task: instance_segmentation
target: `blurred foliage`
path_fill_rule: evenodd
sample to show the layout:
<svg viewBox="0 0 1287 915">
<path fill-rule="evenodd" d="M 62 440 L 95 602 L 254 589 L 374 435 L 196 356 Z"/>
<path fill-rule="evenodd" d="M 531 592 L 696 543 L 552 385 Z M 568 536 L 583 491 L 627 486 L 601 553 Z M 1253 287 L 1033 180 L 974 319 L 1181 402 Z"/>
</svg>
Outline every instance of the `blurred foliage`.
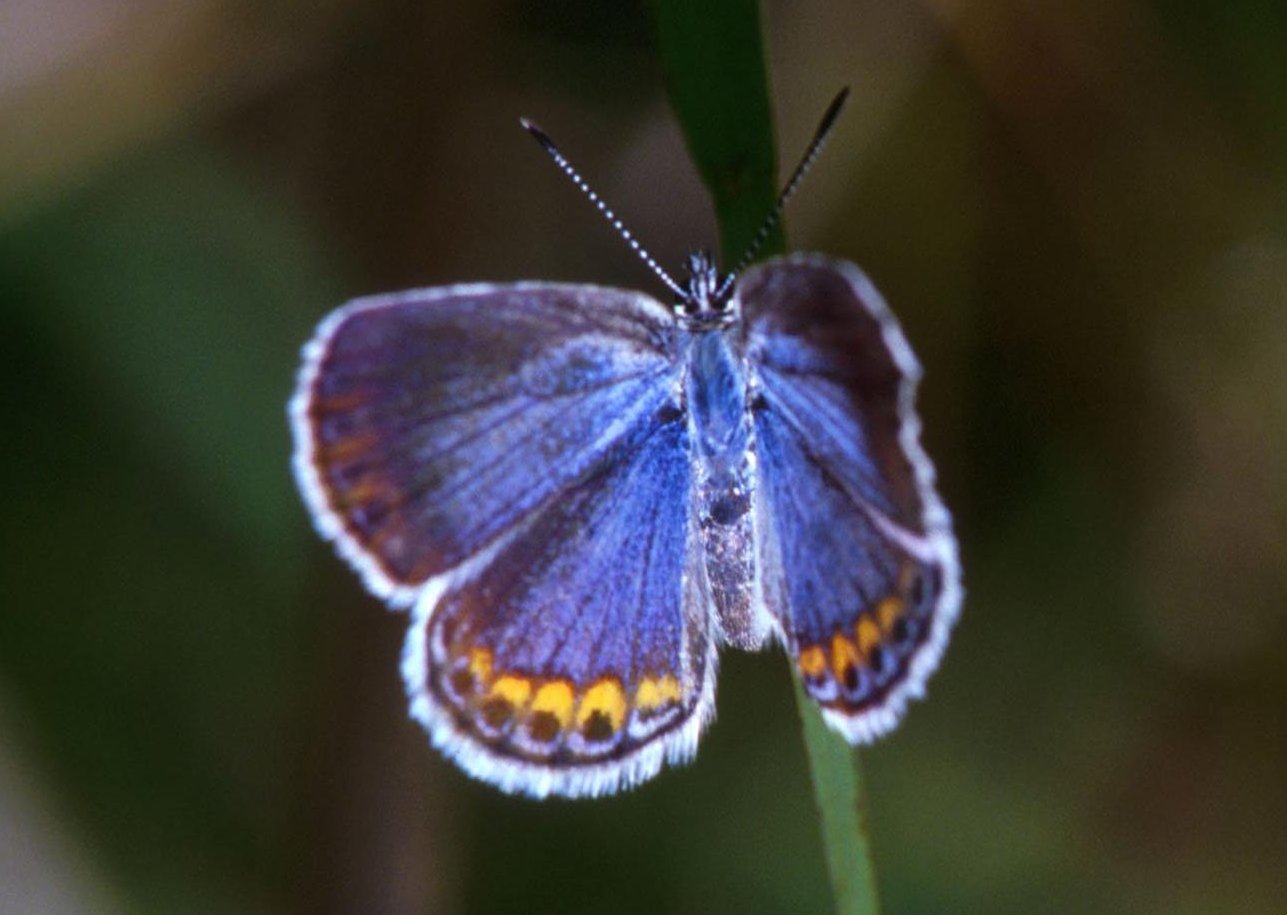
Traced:
<svg viewBox="0 0 1287 915">
<path fill-rule="evenodd" d="M 714 243 L 707 209 L 665 99 L 642 4 L 322 4 L 59 2 L 9 5 L 0 18 L 0 410 L 3 414 L 0 609 L 0 911 L 48 911 L 58 888 L 68 911 L 825 911 L 829 898 L 789 683 L 778 655 L 724 657 L 718 720 L 695 762 L 629 795 L 593 803 L 529 803 L 473 784 L 437 756 L 406 718 L 397 668 L 402 618 L 382 612 L 311 533 L 290 479 L 285 409 L 300 345 L 319 316 L 352 294 L 473 279 L 570 278 L 654 289 L 650 277 L 513 125 L 520 113 L 538 118 L 646 243 L 670 265 L 690 245 Z M 968 590 L 963 620 L 940 673 L 898 733 L 866 754 L 876 860 L 888 912 L 1270 912 L 1287 896 L 1287 674 L 1287 106 L 1287 12 L 1266 0 L 1035 5 L 1006 0 L 908 5 L 802 0 L 764 10 L 782 159 L 790 159 L 839 85 L 855 87 L 850 111 L 791 210 L 793 243 L 862 263 L 897 309 L 927 371 L 922 397 L 927 441 L 961 532 Z"/>
</svg>

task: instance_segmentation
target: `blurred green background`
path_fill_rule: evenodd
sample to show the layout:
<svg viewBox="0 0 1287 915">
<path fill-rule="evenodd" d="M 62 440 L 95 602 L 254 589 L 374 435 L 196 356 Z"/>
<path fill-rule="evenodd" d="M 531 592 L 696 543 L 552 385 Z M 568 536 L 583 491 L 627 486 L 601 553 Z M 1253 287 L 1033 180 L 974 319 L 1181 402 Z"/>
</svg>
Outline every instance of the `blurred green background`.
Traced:
<svg viewBox="0 0 1287 915">
<path fill-rule="evenodd" d="M 300 346 L 323 313 L 355 294 L 471 280 L 541 278 L 658 288 L 652 278 L 515 124 L 519 114 L 538 119 L 665 265 L 715 238 L 709 206 L 668 108 L 646 7 L 636 2 L 493 0 L 473 4 L 279 0 L 0 0 L 0 912 L 826 912 L 829 893 L 791 690 L 781 653 L 724 657 L 717 721 L 695 762 L 625 796 L 594 802 L 526 802 L 472 782 L 440 758 L 406 717 L 397 665 L 403 618 L 384 612 L 312 532 L 290 477 L 285 409 Z M 864 754 L 875 857 L 888 912 L 1276 912 L 1287 898 L 1287 70 L 1287 7 L 1275 0 L 1090 0 L 1080 3 L 771 1 L 764 20 L 783 161 L 794 162 L 831 94 L 847 83 L 855 92 L 829 147 L 788 212 L 792 246 L 856 260 L 893 302 L 927 370 L 921 396 L 928 446 L 957 519 L 969 592 L 944 668 L 896 735 Z"/>
</svg>

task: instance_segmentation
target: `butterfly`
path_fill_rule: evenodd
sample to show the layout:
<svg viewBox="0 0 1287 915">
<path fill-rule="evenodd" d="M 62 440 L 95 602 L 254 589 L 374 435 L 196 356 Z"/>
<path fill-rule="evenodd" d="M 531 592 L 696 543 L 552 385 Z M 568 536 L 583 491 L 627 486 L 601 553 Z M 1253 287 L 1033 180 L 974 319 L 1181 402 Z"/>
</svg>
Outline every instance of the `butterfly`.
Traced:
<svg viewBox="0 0 1287 915">
<path fill-rule="evenodd" d="M 325 318 L 307 344 L 290 408 L 296 480 L 318 530 L 358 572 L 370 591 L 410 617 L 401 666 L 412 713 L 438 748 L 465 771 L 506 791 L 534 796 L 599 796 L 638 785 L 669 765 L 690 760 L 713 713 L 719 649 L 782 644 L 828 725 L 856 745 L 892 730 L 939 663 L 962 600 L 958 547 L 920 436 L 913 400 L 921 369 L 897 321 L 866 275 L 847 261 L 801 253 L 747 266 L 825 139 L 848 91 L 838 95 L 743 263 L 723 276 L 706 252 L 690 255 L 685 283 L 677 283 L 642 249 L 538 127 L 522 122 L 676 296 L 671 307 L 644 293 L 589 285 L 531 282 L 445 286 L 356 299 Z"/>
</svg>

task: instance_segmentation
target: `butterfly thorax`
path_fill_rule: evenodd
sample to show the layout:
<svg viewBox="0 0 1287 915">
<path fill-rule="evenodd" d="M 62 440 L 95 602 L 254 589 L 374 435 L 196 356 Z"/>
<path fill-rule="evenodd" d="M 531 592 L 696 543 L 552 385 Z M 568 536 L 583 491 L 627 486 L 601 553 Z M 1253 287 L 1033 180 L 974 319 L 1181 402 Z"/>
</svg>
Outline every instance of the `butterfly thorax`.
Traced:
<svg viewBox="0 0 1287 915">
<path fill-rule="evenodd" d="M 747 408 L 747 383 L 745 362 L 735 350 L 730 336 L 724 330 L 703 330 L 689 336 L 687 351 L 686 395 L 693 437 L 699 463 L 713 473 L 737 464 L 747 450 L 751 433 L 750 419 Z"/>
</svg>

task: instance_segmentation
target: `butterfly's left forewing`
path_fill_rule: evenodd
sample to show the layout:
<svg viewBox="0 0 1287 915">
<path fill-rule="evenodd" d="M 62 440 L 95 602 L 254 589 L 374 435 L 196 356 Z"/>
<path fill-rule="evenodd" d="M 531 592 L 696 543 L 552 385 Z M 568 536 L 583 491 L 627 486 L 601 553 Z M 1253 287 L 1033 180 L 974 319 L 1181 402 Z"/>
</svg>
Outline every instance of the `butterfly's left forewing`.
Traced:
<svg viewBox="0 0 1287 915">
<path fill-rule="evenodd" d="M 633 424 L 644 422 L 671 400 L 674 370 L 669 313 L 653 300 L 636 293 L 589 286 L 525 283 L 446 287 L 355 300 L 326 319 L 308 345 L 291 409 L 297 480 L 319 530 L 363 576 L 369 588 L 398 608 L 411 605 L 426 581 L 484 555 L 569 485 L 591 471 Z"/>
<path fill-rule="evenodd" d="M 850 264 L 799 254 L 756 267 L 743 277 L 736 291 L 747 328 L 747 350 L 757 389 L 753 409 L 759 483 L 759 552 L 764 605 L 776 619 L 808 692 L 821 706 L 827 722 L 853 742 L 870 741 L 896 726 L 908 699 L 920 696 L 941 655 L 960 603 L 959 567 L 950 518 L 934 490 L 934 470 L 920 446 L 913 396 L 920 369 L 892 315 L 865 276 Z"/>
</svg>

